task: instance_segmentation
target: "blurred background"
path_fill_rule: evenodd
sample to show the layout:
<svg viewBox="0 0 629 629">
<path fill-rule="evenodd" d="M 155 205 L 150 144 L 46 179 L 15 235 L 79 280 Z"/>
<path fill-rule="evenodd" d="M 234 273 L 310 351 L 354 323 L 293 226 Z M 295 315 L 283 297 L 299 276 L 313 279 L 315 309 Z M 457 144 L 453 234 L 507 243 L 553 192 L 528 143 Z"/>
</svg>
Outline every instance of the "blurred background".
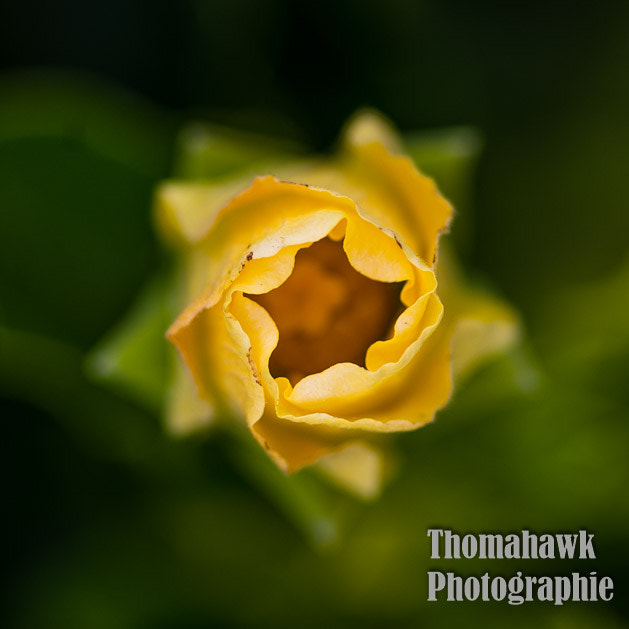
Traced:
<svg viewBox="0 0 629 629">
<path fill-rule="evenodd" d="M 628 597 L 629 365 L 629 123 L 629 6 L 625 1 L 596 3 L 403 0 L 294 3 L 277 0 L 98 2 L 24 0 L 0 5 L 0 418 L 0 470 L 4 483 L 0 624 L 5 627 L 164 629 L 214 627 L 450 627 L 454 626 L 629 627 Z M 147 282 L 167 264 L 154 235 L 150 215 L 154 185 L 173 172 L 183 124 L 195 120 L 279 138 L 304 151 L 330 151 L 345 120 L 361 105 L 380 109 L 406 134 L 464 126 L 476 129 L 474 149 L 465 159 L 464 185 L 437 179 L 458 203 L 457 242 L 461 259 L 520 312 L 527 340 L 519 350 L 486 366 L 464 384 L 433 425 L 397 440 L 398 467 L 379 501 L 365 504 L 318 485 L 308 475 L 291 486 L 247 466 L 242 444 L 223 434 L 178 441 L 166 436 L 155 410 L 86 377 L 85 357 L 124 315 Z M 512 608 L 505 603 L 426 603 L 426 570 L 451 568 L 462 574 L 569 574 L 572 570 L 612 576 L 616 594 L 612 603 L 532 604 Z M 585 528 L 595 534 L 597 561 L 430 561 L 426 529 L 433 525 L 459 530 L 565 532 Z M 310 534 L 314 521 L 338 528 L 336 543 L 321 545 Z"/>
</svg>

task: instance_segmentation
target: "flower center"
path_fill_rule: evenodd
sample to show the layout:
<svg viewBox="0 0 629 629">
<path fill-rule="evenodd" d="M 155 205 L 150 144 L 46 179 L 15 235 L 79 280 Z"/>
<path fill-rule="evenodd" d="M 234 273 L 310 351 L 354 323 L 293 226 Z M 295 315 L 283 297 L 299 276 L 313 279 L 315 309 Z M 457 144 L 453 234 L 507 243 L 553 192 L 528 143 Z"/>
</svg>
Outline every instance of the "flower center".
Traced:
<svg viewBox="0 0 629 629">
<path fill-rule="evenodd" d="M 350 362 L 364 367 L 366 352 L 370 345 L 389 336 L 394 322 L 403 307 L 400 301 L 401 283 L 386 283 L 373 280 L 361 274 L 350 265 L 340 242 L 335 242 L 327 237 L 297 252 L 293 272 L 283 284 L 266 294 L 248 296 L 267 310 L 277 326 L 280 339 L 270 358 L 269 367 L 273 377 L 286 376 L 293 386 L 305 376 L 320 372 L 337 363 Z"/>
</svg>

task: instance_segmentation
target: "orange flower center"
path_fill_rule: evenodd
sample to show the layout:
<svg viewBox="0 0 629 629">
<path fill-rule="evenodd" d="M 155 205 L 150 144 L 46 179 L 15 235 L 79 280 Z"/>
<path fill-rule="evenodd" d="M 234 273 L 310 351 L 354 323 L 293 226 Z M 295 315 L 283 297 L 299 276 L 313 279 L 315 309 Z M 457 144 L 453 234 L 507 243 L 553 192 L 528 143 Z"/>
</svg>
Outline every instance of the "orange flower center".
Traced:
<svg viewBox="0 0 629 629">
<path fill-rule="evenodd" d="M 403 308 L 400 299 L 401 283 L 385 283 L 373 280 L 361 274 L 350 265 L 340 242 L 335 242 L 327 237 L 297 252 L 293 272 L 283 284 L 266 294 L 248 296 L 268 311 L 279 331 L 279 341 L 270 358 L 269 367 L 273 377 L 286 376 L 293 386 L 305 376 L 320 372 L 337 363 L 351 362 L 364 367 L 367 349 L 373 343 L 391 336 L 393 323 Z"/>
</svg>

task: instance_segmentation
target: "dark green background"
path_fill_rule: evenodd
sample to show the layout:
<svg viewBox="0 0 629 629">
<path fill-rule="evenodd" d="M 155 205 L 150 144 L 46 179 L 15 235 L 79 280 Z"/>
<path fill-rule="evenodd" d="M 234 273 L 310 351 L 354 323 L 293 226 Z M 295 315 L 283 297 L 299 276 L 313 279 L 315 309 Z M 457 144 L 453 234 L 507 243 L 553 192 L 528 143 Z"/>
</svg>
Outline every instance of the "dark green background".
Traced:
<svg viewBox="0 0 629 629">
<path fill-rule="evenodd" d="M 1 626 L 56 628 L 344 627 L 417 626 L 627 627 L 629 397 L 629 193 L 629 5 L 625 3 L 409 1 L 301 3 L 245 0 L 210 2 L 36 2 L 29 0 L 0 7 L 0 380 L 2 429 L 0 471 L 4 481 Z M 364 104 L 382 110 L 403 132 L 470 124 L 482 131 L 484 148 L 473 184 L 473 202 L 460 206 L 461 256 L 521 312 L 528 341 L 520 356 L 492 364 L 463 386 L 434 425 L 400 439 L 400 467 L 378 504 L 359 505 L 338 497 L 346 522 L 343 543 L 328 552 L 314 551 L 274 501 L 238 465 L 237 447 L 227 435 L 181 442 L 167 439 L 154 415 L 85 378 L 84 356 L 123 315 L 146 280 L 164 264 L 150 224 L 153 186 L 172 171 L 176 131 L 192 118 L 282 137 L 314 150 L 329 150 L 347 116 Z M 471 531 L 570 531 L 585 527 L 596 535 L 597 562 L 458 562 L 451 567 L 464 574 L 525 572 L 551 575 L 596 570 L 615 579 L 616 596 L 610 604 L 525 604 L 426 604 L 426 569 L 447 565 L 428 560 L 428 525 Z"/>
</svg>

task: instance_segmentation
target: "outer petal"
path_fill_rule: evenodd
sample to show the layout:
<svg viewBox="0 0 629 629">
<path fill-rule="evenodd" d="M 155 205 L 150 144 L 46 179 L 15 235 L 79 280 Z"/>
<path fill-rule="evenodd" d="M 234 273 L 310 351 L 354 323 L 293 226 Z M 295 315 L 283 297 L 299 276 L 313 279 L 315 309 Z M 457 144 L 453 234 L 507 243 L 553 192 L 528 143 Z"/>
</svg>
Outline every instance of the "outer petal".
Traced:
<svg viewBox="0 0 629 629">
<path fill-rule="evenodd" d="M 205 399 L 200 398 L 190 373 L 179 359 L 177 361 L 166 405 L 165 416 L 168 427 L 174 434 L 185 434 L 208 426 L 214 421 L 216 402 L 212 399 L 208 399 L 210 395 L 208 392 Z"/>
<path fill-rule="evenodd" d="M 253 435 L 266 450 L 279 467 L 290 473 L 297 471 L 303 467 L 314 463 L 324 456 L 337 451 L 350 440 L 356 438 L 350 434 L 345 434 L 330 426 L 320 425 L 302 425 L 277 417 L 272 412 L 265 415 L 251 427 Z"/>
<path fill-rule="evenodd" d="M 438 235 L 447 229 L 452 213 L 452 207 L 439 193 L 433 180 L 418 171 L 411 159 L 401 154 L 401 144 L 392 128 L 378 115 L 367 112 L 357 116 L 348 124 L 342 139 L 342 151 L 337 159 L 323 163 L 314 162 L 278 169 L 279 176 L 296 181 L 301 181 L 345 195 L 353 200 L 376 224 L 393 232 L 419 256 L 425 265 L 432 267 L 435 261 Z"/>
<path fill-rule="evenodd" d="M 203 310 L 186 325 L 180 329 L 173 339 L 193 375 L 200 394 L 204 399 L 215 400 L 219 409 L 238 415 L 245 413 L 249 421 L 254 421 L 262 414 L 264 407 L 264 393 L 254 370 L 250 350 L 249 340 L 236 319 L 229 313 L 219 306 Z"/>
<path fill-rule="evenodd" d="M 384 474 L 384 456 L 380 449 L 375 448 L 362 441 L 349 443 L 338 451 L 327 455 L 318 462 L 318 467 L 322 473 L 336 484 L 364 499 L 374 499 L 381 491 Z"/>
<path fill-rule="evenodd" d="M 154 212 L 158 228 L 165 241 L 177 245 L 193 245 L 201 241 L 212 227 L 221 209 L 251 182 L 252 177 L 241 177 L 224 181 L 198 182 L 167 182 L 161 185 L 157 191 Z"/>
<path fill-rule="evenodd" d="M 464 377 L 489 358 L 506 350 L 520 340 L 521 326 L 515 311 L 504 302 L 488 292 L 472 285 L 469 281 L 464 281 L 454 256 L 448 249 L 444 248 L 440 257 L 438 268 L 438 275 L 440 286 L 440 294 L 446 305 L 447 315 L 444 320 L 444 332 L 452 337 L 452 364 L 455 377 Z"/>
<path fill-rule="evenodd" d="M 400 224 L 396 230 L 428 266 L 433 266 L 439 234 L 447 228 L 452 214 L 452 207 L 439 193 L 433 180 L 419 172 L 409 157 L 402 155 L 401 142 L 386 121 L 373 112 L 366 112 L 356 116 L 347 126 L 343 137 L 346 150 L 345 165 L 349 178 L 357 187 L 363 187 L 374 196 L 374 203 L 367 203 L 364 207 L 381 225 L 388 226 L 388 221 L 399 217 L 399 222 L 404 224 L 405 230 Z M 376 205 L 376 198 L 382 201 Z"/>
</svg>

